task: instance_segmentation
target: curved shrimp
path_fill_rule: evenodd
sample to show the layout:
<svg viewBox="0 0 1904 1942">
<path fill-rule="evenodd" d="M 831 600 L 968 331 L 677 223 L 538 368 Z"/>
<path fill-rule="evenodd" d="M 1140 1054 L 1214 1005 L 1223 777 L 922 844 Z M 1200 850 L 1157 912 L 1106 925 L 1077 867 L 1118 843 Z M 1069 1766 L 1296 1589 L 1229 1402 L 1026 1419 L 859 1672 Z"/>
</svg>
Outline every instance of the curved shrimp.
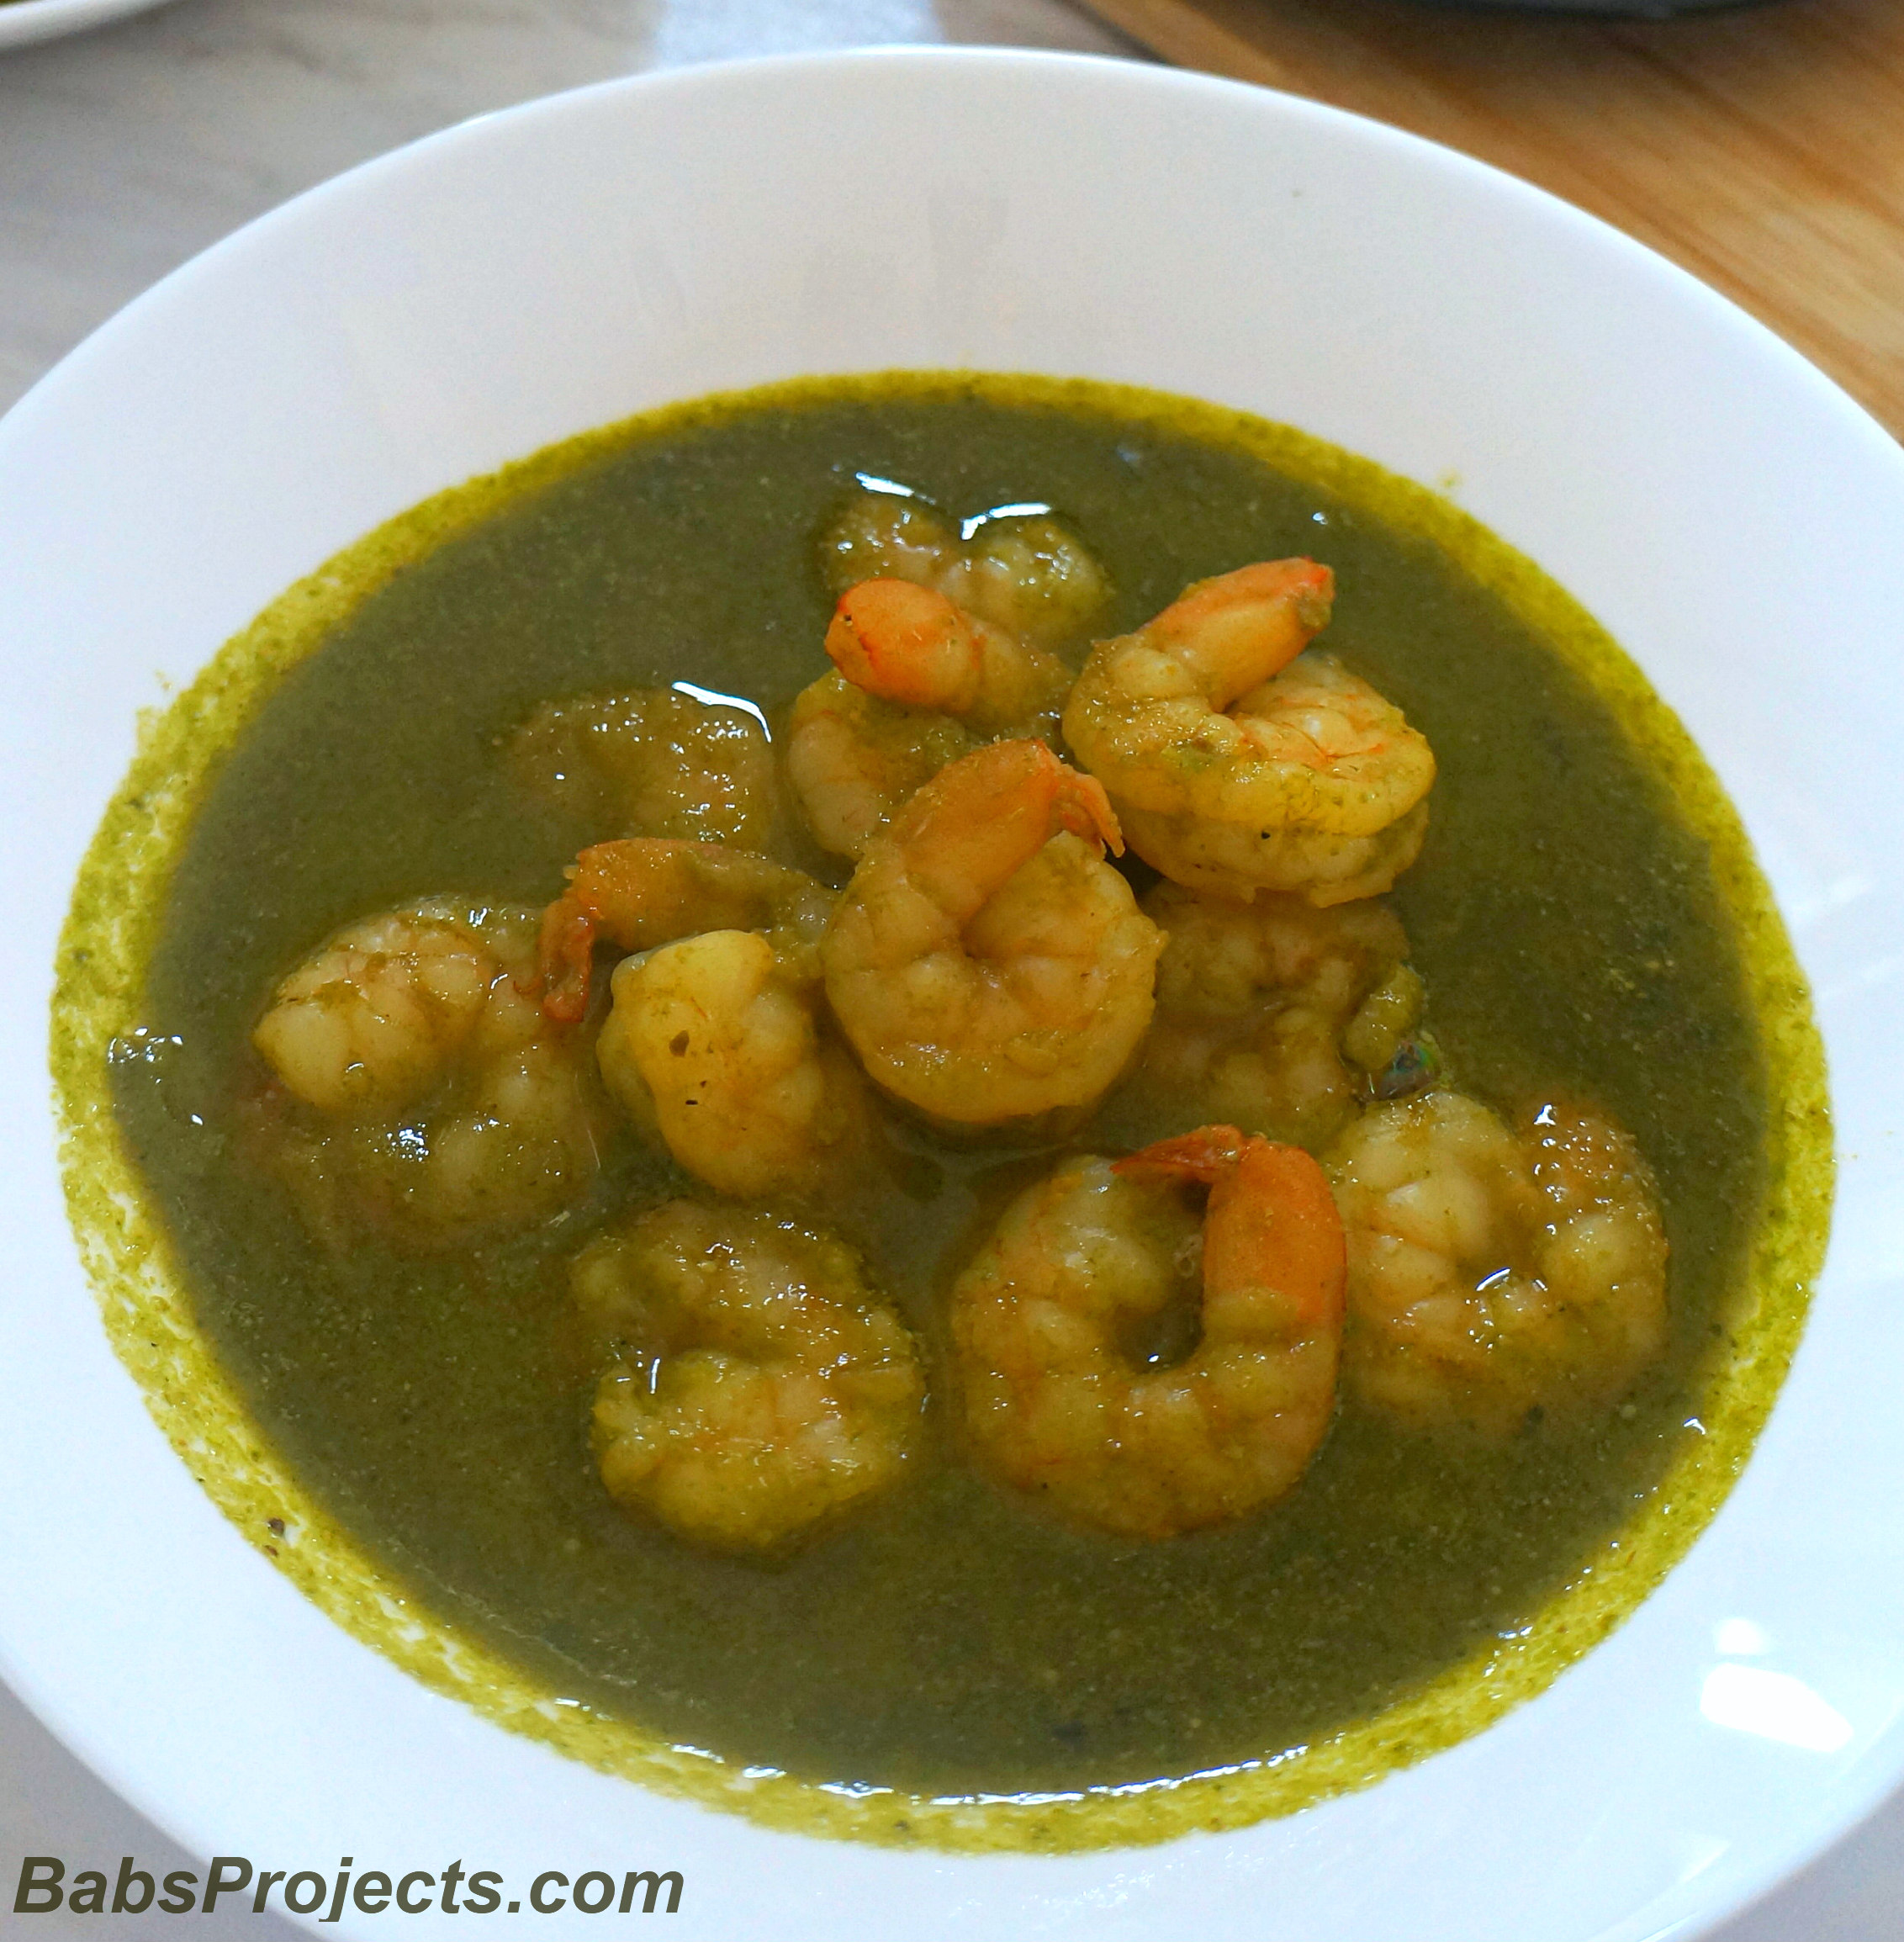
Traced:
<svg viewBox="0 0 1904 1942">
<path fill-rule="evenodd" d="M 596 844 L 580 852 L 566 891 L 543 913 L 539 945 L 543 1012 L 553 1020 L 573 1023 L 588 1012 L 595 946 L 599 940 L 630 952 L 648 950 L 680 938 L 716 929 L 762 930 L 790 957 L 817 943 L 830 911 L 831 894 L 807 876 L 753 854 L 705 844 L 636 838 Z"/>
<path fill-rule="evenodd" d="M 1607 1409 L 1665 1347 L 1667 1243 L 1651 1178 L 1632 1140 L 1601 1113 L 1581 1105 L 1549 1102 L 1513 1130 L 1475 1100 L 1446 1089 L 1372 1111 L 1348 1130 L 1329 1157 L 1348 1239 L 1350 1323 L 1344 1380 L 1363 1400 L 1417 1428 L 1456 1428 L 1505 1439 L 1533 1420 L 1575 1424 Z"/>
<path fill-rule="evenodd" d="M 1120 1162 L 1091 1157 L 1068 1161 L 1016 1201 L 954 1289 L 951 1322 L 967 1435 L 980 1460 L 1001 1480 L 1072 1521 L 1125 1537 L 1154 1540 L 1236 1520 L 1277 1501 L 1298 1483 L 1332 1420 L 1344 1298 L 1344 1235 L 1325 1176 L 1306 1153 L 1217 1126 L 1158 1143 Z M 1182 1188 L 1209 1188 L 1201 1224 Z"/>
<path fill-rule="evenodd" d="M 280 984 L 251 1039 L 289 1098 L 267 1124 L 273 1158 L 315 1227 L 333 1234 L 370 1224 L 421 1246 L 452 1245 L 470 1233 L 531 1224 L 572 1204 L 592 1183 L 608 1121 L 592 1076 L 586 1035 L 555 1029 L 521 987 L 532 984 L 537 918 L 533 911 L 437 897 L 368 919 L 339 932 Z"/>
<path fill-rule="evenodd" d="M 1156 1017 L 1145 1044 L 1140 1087 L 1178 1114 L 1229 1120 L 1246 1130 L 1319 1150 L 1368 1098 L 1393 1098 L 1429 1084 L 1437 1065 L 1432 1045 L 1418 1030 L 1425 987 L 1408 960 L 1409 942 L 1399 920 L 1384 904 L 1368 899 L 1320 910 L 1302 899 L 1266 892 L 1248 905 L 1213 901 L 1166 881 L 1145 895 L 1142 906 L 1168 938 L 1158 966 Z"/>
<path fill-rule="evenodd" d="M 1171 879 L 1215 896 L 1246 902 L 1261 890 L 1293 892 L 1323 907 L 1380 893 L 1416 858 L 1424 839 L 1436 762 L 1426 742 L 1383 697 L 1327 654 L 1303 649 L 1328 622 L 1335 590 L 1330 569 L 1304 558 L 1256 564 L 1196 585 L 1134 634 L 1097 643 L 1065 709 L 1064 733 L 1083 767 L 1103 780 L 1134 849 Z"/>
<path fill-rule="evenodd" d="M 948 763 L 985 741 L 1002 737 L 1055 739 L 1060 702 L 1071 680 L 1062 662 L 965 611 L 943 593 L 902 578 L 865 580 L 842 594 L 824 642 L 837 671 L 811 685 L 796 701 L 785 745 L 789 781 L 817 842 L 835 853 L 855 856 L 907 799 Z"/>
<path fill-rule="evenodd" d="M 774 834 L 775 791 L 772 752 L 762 723 L 741 706 L 669 687 L 575 697 L 541 704 L 510 737 L 505 758 L 518 782 L 609 835 L 724 842 L 755 851 L 766 849 Z"/>
<path fill-rule="evenodd" d="M 888 1091 L 944 1123 L 986 1126 L 1090 1105 L 1123 1072 L 1150 1021 L 1161 933 L 1140 912 L 1124 877 L 1101 860 L 1104 845 L 1119 846 L 1117 826 L 1097 786 L 1034 742 L 991 743 L 951 765 L 916 795 L 888 829 L 867 847 L 821 945 L 828 994 L 839 1023 L 870 1076 Z"/>
<path fill-rule="evenodd" d="M 707 932 L 623 960 L 612 975 L 612 1006 L 598 1041 L 598 1061 L 609 1090 L 637 1123 L 661 1139 L 680 1166 L 717 1189 L 738 1198 L 816 1191 L 865 1146 L 873 1116 L 866 1082 L 821 1018 L 817 969 L 787 961 L 759 933 L 729 929 Z"/>
<path fill-rule="evenodd" d="M 924 1385 L 912 1340 L 896 1315 L 867 1287 L 856 1257 L 837 1240 L 784 1219 L 681 1200 L 653 1209 L 590 1243 L 572 1267 L 571 1285 L 585 1320 L 615 1347 L 616 1359 L 597 1387 L 593 1409 L 594 1449 L 606 1489 L 623 1509 L 656 1519 L 680 1537 L 719 1548 L 754 1552 L 786 1545 L 900 1479 L 923 1403 Z"/>
</svg>

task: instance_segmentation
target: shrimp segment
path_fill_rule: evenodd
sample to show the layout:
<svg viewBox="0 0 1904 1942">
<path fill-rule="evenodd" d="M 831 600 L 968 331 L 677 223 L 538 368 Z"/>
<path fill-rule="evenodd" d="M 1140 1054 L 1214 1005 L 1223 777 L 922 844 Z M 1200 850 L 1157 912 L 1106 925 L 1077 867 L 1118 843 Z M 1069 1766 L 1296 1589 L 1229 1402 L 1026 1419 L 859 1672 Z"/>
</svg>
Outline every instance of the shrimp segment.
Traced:
<svg viewBox="0 0 1904 1942">
<path fill-rule="evenodd" d="M 1346 1132 L 1329 1158 L 1349 1241 L 1351 1319 L 1344 1379 L 1365 1401 L 1417 1429 L 1452 1428 L 1502 1440 L 1535 1419 L 1575 1424 L 1607 1409 L 1665 1347 L 1667 1245 L 1652 1180 L 1630 1137 L 1602 1114 L 1587 1107 L 1549 1103 L 1516 1130 L 1468 1097 L 1448 1090 L 1373 1110 Z"/>
<path fill-rule="evenodd" d="M 1436 771 L 1429 746 L 1389 703 L 1331 657 L 1304 648 L 1328 620 L 1334 592 L 1330 570 L 1309 560 L 1261 563 L 1196 585 L 1134 634 L 1097 644 L 1065 708 L 1064 733 L 1084 767 L 1103 781 L 1134 848 L 1167 876 L 1209 894 L 1246 902 L 1261 889 L 1294 892 L 1322 907 L 1380 893 L 1415 859 L 1426 830 L 1425 798 Z"/>
<path fill-rule="evenodd" d="M 818 1018 L 817 974 L 788 965 L 765 937 L 752 932 L 717 929 L 624 960 L 612 975 L 612 1007 L 597 1045 L 601 1073 L 611 1093 L 636 1122 L 659 1137 L 681 1166 L 715 1188 L 738 1198 L 815 1191 L 843 1159 L 863 1147 L 872 1113 L 866 1082 Z"/>
<path fill-rule="evenodd" d="M 1004 1484 L 1035 1497 L 1068 1520 L 1128 1538 L 1156 1540 L 1241 1518 L 1279 1500 L 1298 1483 L 1331 1421 L 1344 1299 L 1344 1236 L 1325 1178 L 1306 1153 L 1214 1126 L 1158 1144 L 1124 1161 L 1072 1160 L 1018 1199 L 953 1291 L 952 1329 L 968 1437 L 979 1459 Z M 1195 1346 L 1176 1359 L 1154 1348 L 1158 1321 L 1187 1306 L 1194 1310 Z M 1201 1225 L 1180 1191 L 1185 1183 L 1209 1188 Z"/>
<path fill-rule="evenodd" d="M 1121 1072 L 1149 1024 L 1161 933 L 1138 909 L 1124 879 L 1101 860 L 1103 846 L 1119 847 L 1118 827 L 1098 785 L 1066 766 L 1039 743 L 992 743 L 954 764 L 919 791 L 889 829 L 868 846 L 821 945 L 828 998 L 869 1074 L 889 1092 L 940 1120 L 986 1126 L 1092 1103 Z"/>
<path fill-rule="evenodd" d="M 788 784 L 816 843 L 831 854 L 856 858 L 902 804 L 936 774 L 977 745 L 979 738 L 948 713 L 906 708 L 863 691 L 834 671 L 810 684 L 795 701 L 783 745 Z"/>
<path fill-rule="evenodd" d="M 630 951 L 651 949 L 681 937 L 715 929 L 762 930 L 790 949 L 815 943 L 828 918 L 828 893 L 808 876 L 754 855 L 701 843 L 628 838 L 592 846 L 580 853 L 568 889 L 544 913 L 540 943 L 543 1012 L 553 1019 L 574 1022 L 588 1012 L 594 947 L 599 939 Z"/>
<path fill-rule="evenodd" d="M 606 1490 L 626 1510 L 654 1518 L 680 1536 L 717 1548 L 753 1552 L 783 1546 L 899 1479 L 918 1420 L 925 1389 L 912 1341 L 896 1315 L 867 1286 L 854 1256 L 838 1241 L 785 1220 L 679 1200 L 652 1210 L 584 1248 L 571 1271 L 572 1288 L 585 1320 L 615 1347 L 617 1358 L 599 1383 L 593 1410 L 595 1451 Z"/>
</svg>

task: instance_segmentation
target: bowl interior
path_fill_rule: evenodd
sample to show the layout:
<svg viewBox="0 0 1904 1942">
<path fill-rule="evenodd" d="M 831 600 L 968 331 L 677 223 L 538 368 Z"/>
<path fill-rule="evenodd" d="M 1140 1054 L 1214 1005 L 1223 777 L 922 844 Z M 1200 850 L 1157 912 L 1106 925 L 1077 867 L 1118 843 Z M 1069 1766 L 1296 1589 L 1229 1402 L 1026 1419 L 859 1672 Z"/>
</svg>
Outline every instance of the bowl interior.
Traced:
<svg viewBox="0 0 1904 1942">
<path fill-rule="evenodd" d="M 473 1853 L 510 1878 L 641 1858 L 687 1874 L 686 1913 L 709 1926 L 938 1936 L 986 1917 L 1051 1933 L 1182 1934 L 1229 1922 L 1263 1934 L 1513 1939 L 1636 1935 L 1720 1913 L 1870 1803 L 1899 1770 L 1904 1555 L 1888 1481 L 1904 1448 L 1882 1373 L 1904 1335 L 1888 1209 L 1898 1198 L 1900 1053 L 1885 1032 L 1904 973 L 1892 754 L 1904 727 L 1894 635 L 1904 601 L 1904 458 L 1841 394 L 1741 315 L 1651 255 L 1532 190 L 1394 132 L 1264 93 L 1121 64 L 997 54 L 910 53 L 748 64 L 591 89 L 455 130 L 305 197 L 170 278 L 68 360 L 0 426 L 0 645 L 15 692 L 4 735 L 14 990 L 0 1075 L 21 1126 L 46 1126 L 43 996 L 74 867 L 132 752 L 135 718 L 300 574 L 417 500 L 571 433 L 669 400 L 801 375 L 931 366 L 1081 375 L 1185 393 L 1296 426 L 1442 490 L 1559 579 L 1635 655 L 1732 791 L 1811 977 L 1830 1057 L 1842 1169 L 1832 1257 L 1796 1369 L 1750 1470 L 1708 1534 L 1637 1617 L 1539 1699 L 1449 1753 L 1299 1818 L 1159 1850 L 1041 1860 L 910 1855 L 779 1837 L 569 1765 L 415 1685 L 324 1621 L 211 1510 L 105 1346 L 66 1225 L 48 1139 L 25 1139 L 2 1193 L 21 1260 L 0 1321 L 0 1523 L 19 1565 L 0 1588 L 0 1654 L 20 1690 L 100 1770 L 199 1851 L 271 1856 Z"/>
</svg>

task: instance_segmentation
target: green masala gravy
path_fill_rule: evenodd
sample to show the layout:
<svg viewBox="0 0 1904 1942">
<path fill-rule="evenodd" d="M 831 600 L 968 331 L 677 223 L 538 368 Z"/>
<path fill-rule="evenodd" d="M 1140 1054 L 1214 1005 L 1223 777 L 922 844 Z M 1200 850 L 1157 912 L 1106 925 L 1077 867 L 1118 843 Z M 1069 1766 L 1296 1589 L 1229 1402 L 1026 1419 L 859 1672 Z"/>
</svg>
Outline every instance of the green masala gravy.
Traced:
<svg viewBox="0 0 1904 1942">
<path fill-rule="evenodd" d="M 631 421 L 448 494 L 354 548 L 278 604 L 161 719 L 87 862 L 64 949 L 55 1060 L 72 1127 L 68 1181 L 117 1336 L 197 1475 L 337 1616 L 431 1680 L 599 1764 L 791 1827 L 971 1848 L 1148 1840 L 1298 1807 L 1458 1738 L 1543 1684 L 1630 1611 L 1709 1517 L 1748 1451 L 1796 1338 L 1829 1192 L 1822 1068 L 1801 982 L 1731 809 L 1676 723 L 1620 653 L 1551 582 L 1442 500 L 1296 433 L 1160 395 L 1039 380 L 903 375 L 785 387 Z M 476 1254 L 326 1253 L 244 1147 L 237 1103 L 261 1074 L 248 1035 L 278 981 L 339 924 L 433 892 L 542 903 L 580 842 L 599 837 L 513 785 L 498 744 L 543 699 L 685 680 L 780 710 L 827 664 L 814 533 L 860 473 L 905 483 L 954 516 L 1047 501 L 1108 569 L 1116 597 L 1092 632 L 1128 631 L 1200 576 L 1296 552 L 1331 564 L 1341 591 L 1325 644 L 1406 711 L 1440 759 L 1426 852 L 1394 892 L 1452 1077 L 1497 1104 L 1558 1090 L 1595 1099 L 1631 1130 L 1657 1175 L 1670 1244 L 1671 1351 L 1616 1413 L 1584 1435 L 1531 1431 L 1495 1450 L 1398 1431 L 1347 1402 L 1303 1484 L 1240 1527 L 1145 1546 L 1062 1527 L 1009 1498 L 958 1459 L 936 1405 L 909 1482 L 792 1557 L 770 1564 L 703 1553 L 613 1509 L 587 1447 L 593 1373 L 568 1327 L 567 1262 L 605 1220 L 695 1186 L 626 1135 L 578 1212 Z M 945 1287 L 1006 1197 L 1050 1158 L 919 1135 L 886 1213 L 845 1230 L 918 1333 L 936 1382 Z M 1072 1146 L 1126 1147 L 1170 1131 L 1113 1094 Z M 106 1204 L 115 1167 L 135 1183 L 137 1210 Z"/>
</svg>

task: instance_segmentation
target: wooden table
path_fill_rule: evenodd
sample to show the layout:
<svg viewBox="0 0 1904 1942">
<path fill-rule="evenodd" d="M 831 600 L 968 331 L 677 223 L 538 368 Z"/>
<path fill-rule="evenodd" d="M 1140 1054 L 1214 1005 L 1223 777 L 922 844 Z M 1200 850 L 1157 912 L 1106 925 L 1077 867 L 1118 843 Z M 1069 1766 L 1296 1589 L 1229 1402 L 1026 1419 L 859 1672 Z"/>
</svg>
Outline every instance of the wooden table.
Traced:
<svg viewBox="0 0 1904 1942">
<path fill-rule="evenodd" d="M 1790 0 L 1757 9 L 1655 22 L 1617 22 L 1457 11 L 1414 0 L 1085 0 L 1103 18 L 1176 62 L 1290 90 L 1394 123 L 1496 164 L 1588 209 L 1657 248 L 1739 302 L 1811 357 L 1896 433 L 1904 433 L 1904 0 Z"/>
</svg>

